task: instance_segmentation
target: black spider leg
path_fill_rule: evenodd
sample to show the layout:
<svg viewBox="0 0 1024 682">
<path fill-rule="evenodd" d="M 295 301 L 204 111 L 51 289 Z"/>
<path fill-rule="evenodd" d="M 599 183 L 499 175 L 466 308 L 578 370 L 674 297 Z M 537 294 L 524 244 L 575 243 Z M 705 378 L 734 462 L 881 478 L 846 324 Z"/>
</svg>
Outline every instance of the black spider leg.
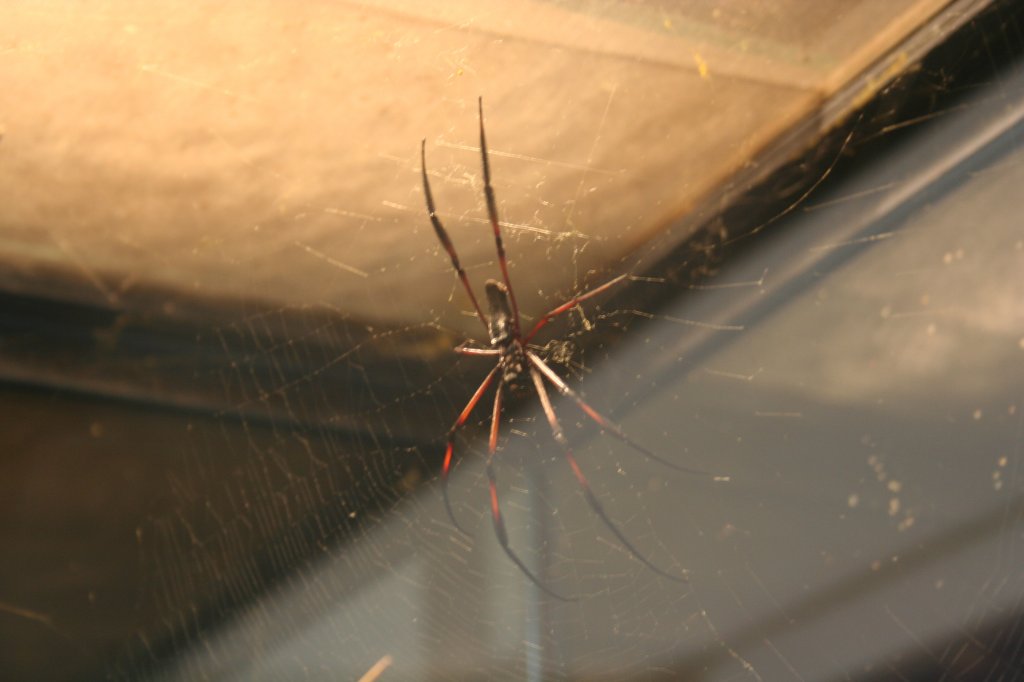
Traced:
<svg viewBox="0 0 1024 682">
<path fill-rule="evenodd" d="M 498 372 L 500 365 L 496 365 L 487 375 L 448 432 L 446 450 L 441 475 L 441 484 L 444 503 L 448 516 L 456 529 L 465 535 L 469 535 L 465 529 L 457 522 L 451 506 L 448 490 L 448 481 L 453 455 L 455 438 L 457 433 L 464 425 Z"/>
<path fill-rule="evenodd" d="M 468 280 L 465 269 L 460 264 L 454 245 L 436 213 L 435 207 L 425 166 L 425 138 L 421 143 L 421 171 L 425 197 L 429 217 L 439 240 L 449 256 L 453 267 L 456 271 L 472 303 L 477 316 L 484 326 L 489 336 L 490 332 L 488 322 L 481 309 Z"/>
<path fill-rule="evenodd" d="M 554 591 L 543 583 L 526 565 L 510 547 L 508 536 L 500 508 L 496 485 L 496 475 L 493 462 L 496 451 L 499 432 L 502 392 L 504 385 L 504 379 L 500 379 L 498 385 L 494 403 L 489 444 L 489 453 L 486 466 L 489 483 L 489 488 L 492 518 L 495 533 L 502 548 L 507 555 L 530 581 L 545 593 L 561 601 L 573 601 L 577 598 L 566 597 Z"/>
<path fill-rule="evenodd" d="M 513 329 L 514 338 L 520 338 L 520 320 L 519 311 L 513 288 L 510 281 L 507 258 L 499 224 L 494 191 L 492 186 L 483 120 L 482 96 L 478 100 L 480 131 L 480 143 L 484 184 L 484 190 L 489 218 L 494 234 L 498 258 L 504 281 L 512 307 Z"/>
<path fill-rule="evenodd" d="M 683 576 L 672 574 L 656 566 L 637 550 L 621 531 L 611 520 L 591 488 L 588 481 L 579 466 L 557 418 L 541 376 L 534 367 L 530 367 L 530 372 L 544 411 L 555 439 L 563 449 L 566 458 L 590 507 L 605 525 L 634 558 L 642 563 L 655 573 L 673 581 L 684 583 L 689 581 Z"/>
<path fill-rule="evenodd" d="M 599 413 L 583 400 L 581 396 L 569 387 L 547 364 L 531 351 L 526 351 L 527 356 L 533 365 L 558 389 L 559 393 L 572 399 L 584 413 L 604 430 L 617 438 L 645 456 L 665 466 L 688 474 L 704 476 L 712 476 L 718 479 L 724 478 L 706 471 L 676 464 L 656 455 L 627 436 L 620 427 Z"/>
</svg>

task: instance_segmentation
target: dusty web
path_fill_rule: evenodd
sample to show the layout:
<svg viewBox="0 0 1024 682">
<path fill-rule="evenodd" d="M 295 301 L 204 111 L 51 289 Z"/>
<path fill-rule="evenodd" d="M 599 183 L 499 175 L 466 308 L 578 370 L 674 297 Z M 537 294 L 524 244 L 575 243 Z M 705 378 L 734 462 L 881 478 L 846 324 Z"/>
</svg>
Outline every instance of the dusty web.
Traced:
<svg viewBox="0 0 1024 682">
<path fill-rule="evenodd" d="M 352 678 L 374 670 L 384 679 L 808 679 L 1015 676 L 1022 664 L 1024 387 L 1024 244 L 1014 198 L 1024 184 L 1024 78 L 1019 70 L 989 76 L 955 103 L 896 121 L 870 109 L 815 163 L 802 168 L 813 191 L 779 192 L 749 225 L 729 214 L 688 240 L 677 227 L 603 273 L 587 259 L 600 242 L 575 221 L 576 205 L 603 198 L 583 166 L 575 195 L 563 202 L 537 181 L 533 216 L 502 215 L 512 275 L 524 312 L 533 316 L 621 271 L 634 275 L 622 289 L 574 310 L 537 341 L 544 356 L 594 406 L 655 454 L 729 479 L 691 477 L 655 463 L 602 431 L 568 399 L 554 402 L 577 458 L 611 519 L 652 564 L 689 577 L 685 585 L 661 578 L 636 559 L 589 508 L 532 394 L 511 399 L 501 419 L 497 486 L 513 547 L 548 586 L 580 599 L 565 603 L 546 598 L 501 552 L 491 522 L 484 461 L 491 398 L 485 399 L 459 438 L 450 494 L 464 536 L 447 520 L 437 483 L 446 433 L 493 361 L 455 356 L 450 349 L 480 329 L 412 191 L 394 202 L 417 220 L 415 259 L 428 259 L 447 296 L 402 324 L 374 324 L 327 299 L 306 306 L 244 311 L 209 330 L 199 347 L 212 349 L 196 380 L 218 386 L 227 408 L 189 420 L 189 446 L 170 483 L 180 511 L 153 519 L 140 533 L 139 548 L 167 617 L 158 635 L 140 635 L 140 650 L 124 667 L 172 678 Z M 492 249 L 472 153 L 451 142 L 461 161 L 437 164 L 437 182 L 470 197 L 443 214 L 461 255 Z M 373 271 L 359 294 L 369 308 L 398 309 Z M 569 269 L 568 292 L 530 283 L 533 271 Z M 498 273 L 493 255 L 465 259 L 473 286 Z M 404 261 L 397 255 L 386 273 L 402 275 Z"/>
</svg>

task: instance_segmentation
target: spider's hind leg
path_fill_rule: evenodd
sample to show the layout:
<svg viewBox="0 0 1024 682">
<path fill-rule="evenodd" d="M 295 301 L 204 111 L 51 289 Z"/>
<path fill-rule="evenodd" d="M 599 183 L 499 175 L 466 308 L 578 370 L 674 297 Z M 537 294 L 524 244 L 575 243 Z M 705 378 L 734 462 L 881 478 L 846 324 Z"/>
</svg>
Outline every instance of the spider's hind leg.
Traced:
<svg viewBox="0 0 1024 682">
<path fill-rule="evenodd" d="M 519 310 L 513 289 L 510 281 L 507 257 L 505 250 L 497 212 L 495 195 L 491 182 L 490 168 L 483 120 L 482 97 L 478 97 L 480 143 L 484 184 L 484 190 L 488 214 L 495 240 L 497 254 L 505 285 L 511 305 L 513 335 L 520 337 L 520 319 Z"/>
<path fill-rule="evenodd" d="M 448 254 L 452 265 L 461 281 L 473 305 L 475 313 L 487 330 L 488 323 L 480 307 L 477 299 L 469 283 L 467 275 L 459 260 L 456 250 L 446 230 L 437 214 L 430 186 L 425 164 L 425 146 L 426 140 L 421 141 L 421 174 L 428 215 L 438 239 Z"/>
</svg>

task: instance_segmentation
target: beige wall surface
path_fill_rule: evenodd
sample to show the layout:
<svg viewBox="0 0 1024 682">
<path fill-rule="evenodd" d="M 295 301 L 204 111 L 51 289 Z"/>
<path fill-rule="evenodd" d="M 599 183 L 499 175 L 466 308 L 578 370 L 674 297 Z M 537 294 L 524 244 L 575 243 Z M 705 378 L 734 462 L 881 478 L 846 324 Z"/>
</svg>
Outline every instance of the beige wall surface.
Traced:
<svg viewBox="0 0 1024 682">
<path fill-rule="evenodd" d="M 140 288 L 154 287 L 189 296 L 240 299 L 271 305 L 324 305 L 343 314 L 392 323 L 427 320 L 434 310 L 466 305 L 426 219 L 419 176 L 418 143 L 426 137 L 429 168 L 440 212 L 476 284 L 497 272 L 482 197 L 475 100 L 483 96 L 497 196 L 524 313 L 537 315 L 552 292 L 581 287 L 591 269 L 603 269 L 678 219 L 858 73 L 883 58 L 901 63 L 889 50 L 944 3 L 937 0 L 830 2 L 721 3 L 703 1 L 672 10 L 638 3 L 450 2 L 283 3 L 234 1 L 214 4 L 112 1 L 97 3 L 7 2 L 0 30 L 0 90 L 6 94 L 0 125 L 0 286 L 10 290 L 119 306 Z M 450 322 L 472 330 L 472 319 Z"/>
</svg>

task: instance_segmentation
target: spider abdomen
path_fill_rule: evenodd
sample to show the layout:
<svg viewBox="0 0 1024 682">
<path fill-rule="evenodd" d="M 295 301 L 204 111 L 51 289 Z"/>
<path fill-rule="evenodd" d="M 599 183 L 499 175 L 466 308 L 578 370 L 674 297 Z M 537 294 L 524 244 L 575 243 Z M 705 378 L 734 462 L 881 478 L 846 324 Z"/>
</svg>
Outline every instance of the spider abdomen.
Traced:
<svg viewBox="0 0 1024 682">
<path fill-rule="evenodd" d="M 489 311 L 488 328 L 492 347 L 505 347 L 515 336 L 512 321 L 512 313 L 510 305 L 508 288 L 502 283 L 492 279 L 485 281 L 485 289 L 489 305 Z"/>
</svg>

